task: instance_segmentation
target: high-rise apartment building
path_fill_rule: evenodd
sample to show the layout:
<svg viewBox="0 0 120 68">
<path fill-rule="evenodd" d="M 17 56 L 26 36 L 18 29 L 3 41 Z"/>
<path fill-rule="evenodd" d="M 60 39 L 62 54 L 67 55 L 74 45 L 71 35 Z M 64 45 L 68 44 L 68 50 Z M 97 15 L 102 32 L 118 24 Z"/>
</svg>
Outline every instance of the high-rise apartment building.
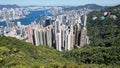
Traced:
<svg viewBox="0 0 120 68">
<path fill-rule="evenodd" d="M 81 30 L 80 43 L 80 47 L 85 46 L 83 45 L 89 44 L 89 37 L 87 35 L 87 30 L 86 25 L 87 17 L 88 16 L 84 15 L 84 21 L 83 26 Z"/>
<path fill-rule="evenodd" d="M 69 28 L 67 29 L 65 35 L 66 33 L 65 38 L 65 50 L 70 50 L 74 48 L 75 43 L 74 40 L 75 42 L 74 37 L 75 39 L 73 31 L 73 26 L 71 25 L 67 27 Z"/>
</svg>

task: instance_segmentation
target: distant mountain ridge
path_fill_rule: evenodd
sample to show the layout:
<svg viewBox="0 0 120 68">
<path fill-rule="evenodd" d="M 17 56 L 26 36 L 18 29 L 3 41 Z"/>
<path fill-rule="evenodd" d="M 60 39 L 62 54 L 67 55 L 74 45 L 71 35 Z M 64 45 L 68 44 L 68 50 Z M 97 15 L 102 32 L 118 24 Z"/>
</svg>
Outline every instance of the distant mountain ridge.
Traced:
<svg viewBox="0 0 120 68">
<path fill-rule="evenodd" d="M 0 5 L 0 9 L 5 8 L 19 8 L 21 7 L 15 4 L 13 5 Z"/>
<path fill-rule="evenodd" d="M 74 7 L 64 8 L 64 10 L 73 10 L 74 8 L 74 10 L 86 8 L 94 10 L 97 9 L 103 9 L 109 7 L 107 6 L 102 6 L 95 4 L 85 4 L 87 5 L 78 6 Z"/>
</svg>

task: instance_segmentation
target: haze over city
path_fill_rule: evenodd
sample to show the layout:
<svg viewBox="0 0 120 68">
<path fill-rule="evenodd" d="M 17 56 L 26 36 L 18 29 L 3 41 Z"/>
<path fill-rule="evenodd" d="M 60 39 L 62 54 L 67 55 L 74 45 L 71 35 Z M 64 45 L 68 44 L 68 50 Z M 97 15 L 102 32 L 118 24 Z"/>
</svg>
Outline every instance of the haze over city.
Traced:
<svg viewBox="0 0 120 68">
<path fill-rule="evenodd" d="M 20 1 L 16 0 L 0 0 L 0 4 L 4 5 L 9 4 L 16 4 L 22 6 L 34 5 L 45 6 L 76 6 L 88 4 L 96 4 L 104 6 L 111 6 L 118 5 L 120 2 L 120 0 L 18 0 Z"/>
</svg>

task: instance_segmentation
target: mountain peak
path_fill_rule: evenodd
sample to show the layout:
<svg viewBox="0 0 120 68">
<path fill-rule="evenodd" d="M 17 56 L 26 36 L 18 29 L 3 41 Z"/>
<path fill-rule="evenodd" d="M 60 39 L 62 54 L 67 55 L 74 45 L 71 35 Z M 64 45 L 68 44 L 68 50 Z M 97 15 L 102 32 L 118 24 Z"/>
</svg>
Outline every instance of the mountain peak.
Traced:
<svg viewBox="0 0 120 68">
<path fill-rule="evenodd" d="M 9 8 L 7 9 L 12 8 L 21 8 L 19 6 L 15 4 L 11 5 L 12 4 L 9 4 L 5 5 L 0 5 L 0 9 L 5 8 Z"/>
</svg>

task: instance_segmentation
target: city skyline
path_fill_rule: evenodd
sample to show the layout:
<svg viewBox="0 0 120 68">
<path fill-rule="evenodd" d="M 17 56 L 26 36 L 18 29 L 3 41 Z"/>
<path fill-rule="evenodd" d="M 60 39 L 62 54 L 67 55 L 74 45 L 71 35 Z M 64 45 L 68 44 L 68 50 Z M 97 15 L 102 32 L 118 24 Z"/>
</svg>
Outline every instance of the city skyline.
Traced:
<svg viewBox="0 0 120 68">
<path fill-rule="evenodd" d="M 106 0 L 107 1 L 103 0 L 85 0 L 81 1 L 77 0 L 40 0 L 42 1 L 38 0 L 30 0 L 32 1 L 26 0 L 27 1 L 22 0 L 18 1 L 19 0 L 0 0 L 0 4 L 3 5 L 12 4 L 16 4 L 20 6 L 27 6 L 32 5 L 45 6 L 76 6 L 88 4 L 96 4 L 104 6 L 112 6 L 120 4 L 120 0 L 116 0 L 112 1 L 108 0 L 110 1 Z"/>
</svg>

